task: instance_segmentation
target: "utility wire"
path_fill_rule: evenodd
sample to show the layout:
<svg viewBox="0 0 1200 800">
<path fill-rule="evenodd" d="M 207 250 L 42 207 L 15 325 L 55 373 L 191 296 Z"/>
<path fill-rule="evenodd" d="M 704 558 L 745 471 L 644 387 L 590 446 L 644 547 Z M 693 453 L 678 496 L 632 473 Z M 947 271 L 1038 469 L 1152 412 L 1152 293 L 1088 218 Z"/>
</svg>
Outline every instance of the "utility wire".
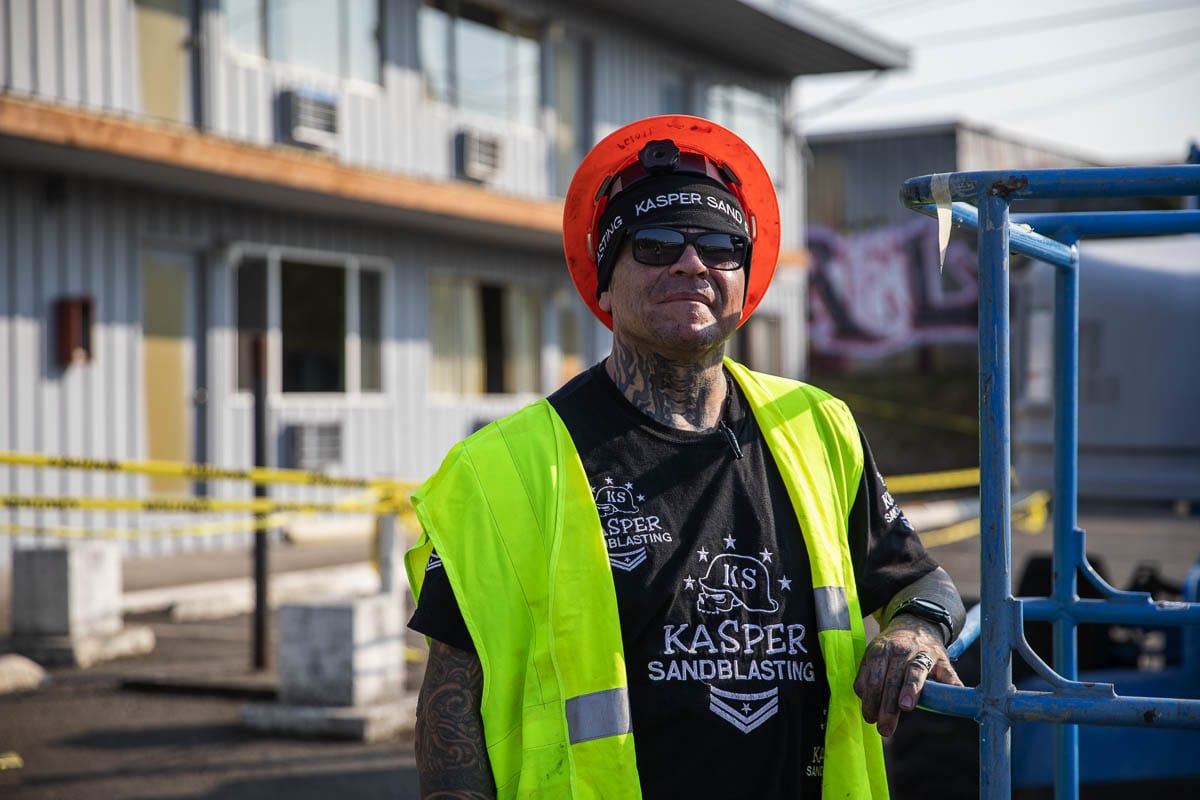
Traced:
<svg viewBox="0 0 1200 800">
<path fill-rule="evenodd" d="M 987 26 L 962 28 L 926 34 L 922 48 L 942 47 L 1009 35 L 1036 33 L 1069 25 L 1086 24 L 1114 19 L 1178 10 L 1182 8 L 1200 9 L 1200 5 L 1194 0 L 1178 0 L 1174 3 L 1167 0 L 1144 0 L 1139 2 L 1089 9 L 1085 11 L 1068 12 L 1029 19 L 1023 19 Z"/>
<path fill-rule="evenodd" d="M 897 2 L 886 2 L 849 9 L 833 8 L 828 9 L 843 17 L 850 18 L 865 14 L 872 14 L 885 15 L 904 10 L 897 6 L 912 5 L 912 3 L 901 0 Z M 911 11 L 918 14 L 924 12 L 935 11 L 939 12 L 948 7 L 960 4 L 967 0 L 937 0 L 933 2 L 923 2 Z"/>
<path fill-rule="evenodd" d="M 866 78 L 843 91 L 809 108 L 800 110 L 800 118 L 806 121 L 811 119 L 836 110 L 879 88 L 881 80 L 891 74 L 881 70 L 877 70 L 869 74 Z"/>
<path fill-rule="evenodd" d="M 1188 76 L 1188 67 L 1200 64 L 1200 54 L 1193 54 L 1192 58 L 1187 59 L 1181 63 L 1169 65 L 1165 68 L 1129 80 L 1114 84 L 1108 84 L 1098 90 L 1079 95 L 1070 96 L 1066 99 L 1037 105 L 1005 110 L 1006 116 L 1019 116 L 1025 118 L 1033 116 L 1049 116 L 1074 110 L 1080 101 L 1088 101 L 1101 98 L 1106 99 L 1112 98 L 1131 90 L 1152 91 L 1172 81 Z M 1147 83 L 1152 80 L 1158 80 L 1156 84 L 1148 88 Z"/>
<path fill-rule="evenodd" d="M 1200 33 L 1200 26 L 1171 33 L 1165 36 L 1143 40 L 1137 48 L 1125 44 L 1073 55 L 1058 59 L 992 73 L 902 89 L 877 100 L 885 104 L 910 101 L 959 93 L 966 91 L 983 92 L 1025 80 L 1043 78 L 1049 75 L 1058 76 L 1062 73 L 1095 67 L 1098 62 L 1109 64 L 1183 45 L 1194 45 Z"/>
</svg>

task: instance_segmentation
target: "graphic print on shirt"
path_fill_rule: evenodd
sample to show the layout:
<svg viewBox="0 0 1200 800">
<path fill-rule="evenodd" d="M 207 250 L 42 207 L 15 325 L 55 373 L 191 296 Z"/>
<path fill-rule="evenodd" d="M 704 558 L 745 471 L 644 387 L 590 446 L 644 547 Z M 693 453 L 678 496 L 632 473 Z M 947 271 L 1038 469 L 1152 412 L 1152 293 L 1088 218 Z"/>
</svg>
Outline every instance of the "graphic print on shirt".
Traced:
<svg viewBox="0 0 1200 800">
<path fill-rule="evenodd" d="M 646 501 L 645 495 L 635 492 L 632 482 L 617 484 L 613 478 L 605 476 L 603 485 L 591 488 L 606 540 L 611 565 L 615 568 L 630 573 L 648 559 L 647 545 L 672 543 L 673 539 L 671 532 L 663 530 L 659 516 L 642 511 Z"/>
<path fill-rule="evenodd" d="M 803 624 L 783 622 L 781 597 L 792 590 L 792 580 L 775 562 L 775 554 L 766 548 L 751 555 L 736 552 L 737 540 L 731 533 L 722 538 L 718 547 L 701 544 L 692 555 L 693 571 L 683 579 L 682 588 L 700 616 L 689 613 L 687 622 L 668 621 L 663 627 L 661 658 L 647 663 L 650 681 L 696 681 L 708 686 L 708 710 L 743 733 L 749 733 L 777 714 L 780 707 L 780 685 L 786 682 L 814 683 L 818 675 L 808 647 L 814 646 Z M 735 691 L 751 681 L 769 684 L 750 687 L 752 691 Z"/>
</svg>

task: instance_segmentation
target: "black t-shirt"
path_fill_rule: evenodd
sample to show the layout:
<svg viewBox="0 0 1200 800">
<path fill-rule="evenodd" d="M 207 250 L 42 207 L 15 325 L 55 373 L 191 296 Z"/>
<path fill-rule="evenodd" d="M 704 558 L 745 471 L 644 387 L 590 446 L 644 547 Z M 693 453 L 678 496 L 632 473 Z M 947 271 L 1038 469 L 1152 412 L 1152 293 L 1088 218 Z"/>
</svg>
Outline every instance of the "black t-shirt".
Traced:
<svg viewBox="0 0 1200 800">
<path fill-rule="evenodd" d="M 809 562 L 800 527 L 780 475 L 740 389 L 733 391 L 722 422 L 729 429 L 701 434 L 668 428 L 643 415 L 625 399 L 600 364 L 574 379 L 548 398 L 569 430 L 590 481 L 608 546 L 620 614 L 639 776 L 645 798 L 819 797 L 829 690 L 818 640 Z M 864 440 L 865 469 L 849 519 L 848 535 L 863 614 L 883 606 L 896 591 L 936 567 L 885 487 Z M 435 556 L 430 562 L 420 601 L 409 627 L 453 646 L 474 650 L 443 569 Z"/>
</svg>

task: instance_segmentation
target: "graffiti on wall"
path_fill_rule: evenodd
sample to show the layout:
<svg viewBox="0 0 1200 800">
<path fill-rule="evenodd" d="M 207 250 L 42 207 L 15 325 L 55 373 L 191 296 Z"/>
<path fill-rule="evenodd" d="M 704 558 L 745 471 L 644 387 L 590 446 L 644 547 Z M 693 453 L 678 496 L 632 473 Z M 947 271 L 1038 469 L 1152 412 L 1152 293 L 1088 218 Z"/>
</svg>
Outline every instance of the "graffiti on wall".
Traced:
<svg viewBox="0 0 1200 800">
<path fill-rule="evenodd" d="M 826 356 L 879 357 L 925 343 L 975 342 L 977 330 L 977 258 L 964 239 L 952 237 L 943 269 L 939 271 L 936 221 L 922 217 L 898 224 L 843 235 L 818 225 L 808 228 L 808 246 L 813 258 L 810 285 L 810 330 L 813 353 Z"/>
</svg>

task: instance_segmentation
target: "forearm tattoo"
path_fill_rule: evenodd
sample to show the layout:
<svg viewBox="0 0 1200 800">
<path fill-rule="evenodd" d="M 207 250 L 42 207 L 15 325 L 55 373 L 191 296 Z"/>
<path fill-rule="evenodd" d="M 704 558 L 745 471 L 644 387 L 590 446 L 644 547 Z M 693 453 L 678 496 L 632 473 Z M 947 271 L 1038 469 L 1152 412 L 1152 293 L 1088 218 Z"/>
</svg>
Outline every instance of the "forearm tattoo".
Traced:
<svg viewBox="0 0 1200 800">
<path fill-rule="evenodd" d="M 622 341 L 618 334 L 615 338 L 608 371 L 616 385 L 635 407 L 662 424 L 681 429 L 702 431 L 715 428 L 719 421 L 726 383 L 721 367 L 724 347 L 717 347 L 696 362 L 681 363 L 656 354 L 642 352 Z"/>
<path fill-rule="evenodd" d="M 485 800 L 497 796 L 485 742 L 481 716 L 483 677 L 481 663 L 476 655 L 432 640 L 426 671 L 418 699 L 415 733 L 415 750 L 422 797 L 426 800 Z"/>
</svg>

